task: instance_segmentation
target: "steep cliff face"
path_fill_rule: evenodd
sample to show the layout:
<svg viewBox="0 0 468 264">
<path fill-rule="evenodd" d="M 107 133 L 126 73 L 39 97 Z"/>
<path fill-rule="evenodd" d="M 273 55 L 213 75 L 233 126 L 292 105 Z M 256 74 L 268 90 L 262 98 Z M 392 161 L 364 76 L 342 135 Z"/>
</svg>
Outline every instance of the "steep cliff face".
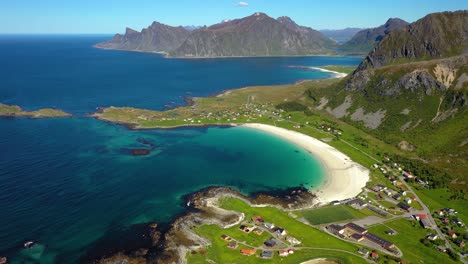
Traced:
<svg viewBox="0 0 468 264">
<path fill-rule="evenodd" d="M 180 46 L 190 33 L 192 32 L 182 27 L 174 27 L 162 24 L 154 21 L 153 24 L 139 32 L 129 28 L 127 28 L 124 35 L 116 34 L 112 40 L 97 44 L 96 47 L 100 48 L 149 52 L 168 52 Z"/>
<path fill-rule="evenodd" d="M 390 18 L 385 24 L 375 28 L 366 29 L 358 32 L 347 42 L 339 48 L 347 52 L 369 52 L 387 35 L 392 31 L 399 30 L 405 28 L 409 24 L 405 21 L 398 18 Z"/>
<path fill-rule="evenodd" d="M 401 30 L 390 32 L 366 58 L 357 70 L 361 70 L 379 67 L 392 64 L 397 64 L 414 61 L 418 61 L 443 58 L 460 55 L 468 50 L 468 11 L 459 11 L 455 12 L 447 12 L 431 14 L 413 23 Z"/>
<path fill-rule="evenodd" d="M 327 38 L 319 32 L 309 28 L 299 26 L 290 19 L 286 17 L 282 17 L 277 20 L 270 17 L 262 13 L 256 13 L 251 16 L 245 18 L 233 20 L 214 25 L 197 31 L 190 35 L 180 48 L 176 49 L 171 55 L 178 56 L 210 57 L 231 56 L 261 56 L 284 55 L 298 55 L 323 53 L 329 51 L 334 45 L 333 41 Z"/>
</svg>

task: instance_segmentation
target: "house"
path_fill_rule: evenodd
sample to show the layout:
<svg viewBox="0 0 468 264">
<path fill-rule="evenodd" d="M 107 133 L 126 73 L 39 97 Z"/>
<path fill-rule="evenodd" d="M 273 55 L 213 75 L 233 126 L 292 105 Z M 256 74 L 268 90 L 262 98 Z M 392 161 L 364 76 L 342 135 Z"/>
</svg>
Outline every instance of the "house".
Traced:
<svg viewBox="0 0 468 264">
<path fill-rule="evenodd" d="M 294 254 L 294 250 L 292 249 L 288 249 L 288 253 L 290 254 Z"/>
<path fill-rule="evenodd" d="M 276 226 L 275 225 L 271 223 L 265 222 L 264 225 L 267 229 L 272 229 Z"/>
<path fill-rule="evenodd" d="M 280 257 L 285 257 L 289 255 L 289 251 L 287 250 L 281 250 L 278 252 Z"/>
<path fill-rule="evenodd" d="M 444 224 L 449 224 L 450 221 L 449 218 L 443 218 L 442 221 Z"/>
<path fill-rule="evenodd" d="M 392 196 L 393 199 L 398 201 L 398 199 L 399 201 L 401 197 L 400 194 L 396 194 Z"/>
<path fill-rule="evenodd" d="M 329 204 L 334 205 L 339 205 L 342 203 L 340 201 L 336 200 L 334 201 L 333 201 Z"/>
<path fill-rule="evenodd" d="M 294 245 L 297 245 L 302 244 L 300 243 L 302 242 L 297 239 L 293 237 L 289 236 L 287 238 L 286 236 L 286 241 Z"/>
<path fill-rule="evenodd" d="M 221 237 L 220 238 L 226 241 L 231 241 L 232 239 L 232 238 L 226 235 L 221 235 Z"/>
<path fill-rule="evenodd" d="M 264 223 L 264 219 L 260 216 L 255 216 L 251 218 L 254 223 L 258 226 L 262 223 Z"/>
<path fill-rule="evenodd" d="M 402 172 L 402 176 L 406 177 L 404 178 L 409 178 L 410 179 L 415 177 L 409 172 L 403 171 Z"/>
<path fill-rule="evenodd" d="M 447 250 L 445 247 L 441 246 L 438 246 L 435 248 L 441 252 L 445 253 Z"/>
<path fill-rule="evenodd" d="M 242 225 L 238 228 L 241 230 L 247 233 L 249 233 L 255 229 L 254 227 L 244 226 L 246 225 Z"/>
<path fill-rule="evenodd" d="M 238 245 L 236 241 L 230 241 L 232 242 L 228 243 L 227 247 L 230 248 L 235 249 L 239 246 Z"/>
<path fill-rule="evenodd" d="M 275 228 L 274 232 L 278 234 L 278 235 L 285 236 L 287 233 L 285 229 L 280 227 L 276 227 L 278 228 Z"/>
<path fill-rule="evenodd" d="M 355 233 L 356 234 L 352 234 L 351 237 L 352 239 L 358 242 L 360 242 L 364 240 L 364 237 L 362 235 Z"/>
<path fill-rule="evenodd" d="M 359 248 L 358 251 L 360 254 L 367 256 L 369 253 L 369 251 L 368 250 L 363 248 Z"/>
<path fill-rule="evenodd" d="M 331 232 L 335 234 L 343 234 L 345 230 L 345 227 L 339 225 L 333 224 L 330 225 L 326 227 Z"/>
<path fill-rule="evenodd" d="M 401 195 L 406 196 L 407 194 L 407 192 L 403 190 L 403 191 L 400 192 Z"/>
<path fill-rule="evenodd" d="M 440 216 L 444 216 L 444 212 L 440 210 L 437 210 L 435 213 Z"/>
<path fill-rule="evenodd" d="M 453 238 L 453 239 L 457 238 L 457 234 L 455 232 L 451 231 L 448 232 L 449 237 Z"/>
<path fill-rule="evenodd" d="M 364 228 L 358 225 L 351 222 L 347 224 L 346 223 L 345 228 L 351 229 L 350 230 L 354 231 L 354 232 L 362 235 L 367 233 L 367 230 Z"/>
<path fill-rule="evenodd" d="M 432 226 L 432 225 L 429 220 L 428 220 L 424 218 L 425 219 L 422 219 L 420 220 L 421 224 L 423 227 L 424 228 L 431 228 Z"/>
<path fill-rule="evenodd" d="M 368 204 L 359 198 L 357 198 L 352 200 L 348 202 L 347 201 L 347 206 L 348 205 L 358 210 L 360 210 L 367 206 Z"/>
<path fill-rule="evenodd" d="M 271 259 L 273 256 L 273 251 L 262 251 L 262 253 L 260 255 L 261 258 L 267 259 Z"/>
<path fill-rule="evenodd" d="M 257 229 L 252 232 L 255 233 L 257 235 L 262 235 L 264 231 L 263 229 Z"/>
<path fill-rule="evenodd" d="M 241 249 L 240 253 L 243 255 L 250 256 L 255 254 L 256 253 L 256 249 L 251 249 L 253 250 L 247 249 Z"/>
<path fill-rule="evenodd" d="M 399 205 L 398 206 L 402 209 L 409 212 L 413 209 L 413 208 L 409 205 L 405 203 L 401 202 L 397 204 Z"/>
<path fill-rule="evenodd" d="M 456 245 L 460 247 L 464 247 L 465 246 L 465 242 L 464 241 L 459 239 L 460 240 L 456 240 L 455 243 Z"/>
<path fill-rule="evenodd" d="M 379 257 L 378 253 L 374 252 L 373 253 L 372 251 L 371 256 L 374 260 L 377 260 Z"/>
<path fill-rule="evenodd" d="M 396 231 L 391 229 L 392 230 L 388 230 L 384 232 L 388 235 L 395 235 L 398 233 Z"/>
<path fill-rule="evenodd" d="M 438 235 L 434 234 L 430 235 L 429 235 L 426 237 L 430 240 L 434 241 L 438 239 Z"/>
<path fill-rule="evenodd" d="M 395 245 L 391 242 L 379 237 L 379 236 L 376 235 L 368 232 L 369 233 L 364 234 L 364 238 L 384 248 L 389 249 L 393 248 Z"/>
<path fill-rule="evenodd" d="M 408 204 L 408 205 L 412 203 L 413 200 L 411 198 L 407 197 L 403 200 Z"/>
<path fill-rule="evenodd" d="M 278 241 L 272 238 L 269 239 L 264 242 L 264 245 L 267 247 L 273 248 L 271 247 L 276 247 L 278 245 Z"/>
</svg>

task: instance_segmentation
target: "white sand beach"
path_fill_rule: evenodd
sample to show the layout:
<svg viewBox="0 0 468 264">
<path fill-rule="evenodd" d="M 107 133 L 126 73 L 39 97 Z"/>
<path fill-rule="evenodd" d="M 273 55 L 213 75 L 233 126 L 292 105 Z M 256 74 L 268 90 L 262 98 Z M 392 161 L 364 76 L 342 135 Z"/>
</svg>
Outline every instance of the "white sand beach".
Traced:
<svg viewBox="0 0 468 264">
<path fill-rule="evenodd" d="M 264 124 L 245 124 L 241 126 L 261 130 L 276 135 L 289 141 L 303 148 L 309 152 L 322 163 L 326 171 L 325 180 L 324 184 L 317 189 L 316 193 L 318 197 L 320 204 L 326 204 L 336 200 L 341 200 L 354 197 L 358 195 L 369 179 L 369 170 L 361 165 L 352 161 L 350 158 L 333 147 L 319 140 L 298 132 Z"/>
<path fill-rule="evenodd" d="M 345 73 L 338 72 L 325 69 L 318 67 L 310 67 L 308 68 L 316 70 L 318 71 L 331 73 L 333 74 L 333 78 L 342 78 L 347 76 L 347 74 Z"/>
</svg>

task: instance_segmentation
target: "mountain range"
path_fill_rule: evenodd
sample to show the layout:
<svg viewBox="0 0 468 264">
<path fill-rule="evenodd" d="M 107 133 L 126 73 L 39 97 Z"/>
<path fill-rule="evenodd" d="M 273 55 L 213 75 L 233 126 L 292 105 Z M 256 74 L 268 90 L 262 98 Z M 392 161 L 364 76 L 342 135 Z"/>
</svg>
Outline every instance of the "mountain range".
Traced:
<svg viewBox="0 0 468 264">
<path fill-rule="evenodd" d="M 116 34 L 112 40 L 97 44 L 97 48 L 152 52 L 164 52 L 171 56 L 178 57 L 215 57 L 238 56 L 273 56 L 323 54 L 333 51 L 336 47 L 336 43 L 319 32 L 310 28 L 297 25 L 294 21 L 287 17 L 281 17 L 277 19 L 272 18 L 263 13 L 256 13 L 244 18 L 224 21 L 215 25 L 188 30 L 183 27 L 173 27 L 155 22 L 149 27 L 140 32 L 127 28 L 125 35 Z"/>
<path fill-rule="evenodd" d="M 311 28 L 298 25 L 290 18 L 285 16 L 275 19 L 263 13 L 254 13 L 253 15 L 239 19 L 229 20 L 224 20 L 220 23 L 209 26 L 195 26 L 175 27 L 155 22 L 140 32 L 133 29 L 127 28 L 125 34 L 116 34 L 111 40 L 94 45 L 98 48 L 148 52 L 161 52 L 173 57 L 225 57 L 248 56 L 283 56 L 329 54 L 344 53 L 367 53 L 371 50 L 388 34 L 393 30 L 401 29 L 409 24 L 405 21 L 396 18 L 390 19 L 382 26 L 370 29 L 348 28 L 340 30 L 326 30 L 318 31 Z"/>
</svg>

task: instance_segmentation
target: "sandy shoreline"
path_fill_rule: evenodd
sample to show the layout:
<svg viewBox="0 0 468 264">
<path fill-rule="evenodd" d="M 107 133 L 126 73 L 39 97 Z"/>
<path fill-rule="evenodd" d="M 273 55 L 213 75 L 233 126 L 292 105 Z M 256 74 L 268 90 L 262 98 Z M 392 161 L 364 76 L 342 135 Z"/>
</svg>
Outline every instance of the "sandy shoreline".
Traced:
<svg viewBox="0 0 468 264">
<path fill-rule="evenodd" d="M 334 75 L 333 78 L 342 78 L 347 76 L 347 74 L 346 73 L 336 72 L 338 71 L 333 71 L 325 69 L 318 67 L 310 67 L 311 69 L 318 70 L 318 71 L 332 73 Z"/>
<path fill-rule="evenodd" d="M 319 140 L 303 134 L 290 130 L 273 126 L 261 124 L 245 124 L 241 126 L 256 129 L 273 134 L 289 141 L 301 147 L 310 152 L 313 156 L 319 160 L 326 170 L 325 181 L 317 190 L 316 193 L 320 204 L 326 204 L 336 200 L 342 200 L 354 197 L 358 195 L 369 179 L 369 170 L 361 165 L 352 161 L 350 158 L 333 147 Z"/>
</svg>

